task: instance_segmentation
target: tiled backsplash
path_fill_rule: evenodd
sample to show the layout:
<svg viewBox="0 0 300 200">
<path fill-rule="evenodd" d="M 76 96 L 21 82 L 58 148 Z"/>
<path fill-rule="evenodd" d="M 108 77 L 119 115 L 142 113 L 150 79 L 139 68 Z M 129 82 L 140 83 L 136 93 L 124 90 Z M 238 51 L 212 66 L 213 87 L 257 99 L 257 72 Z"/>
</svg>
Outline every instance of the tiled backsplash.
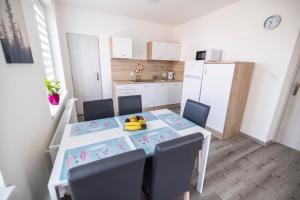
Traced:
<svg viewBox="0 0 300 200">
<path fill-rule="evenodd" d="M 143 71 L 140 74 L 142 79 L 153 79 L 153 76 L 155 76 L 159 79 L 163 78 L 162 77 L 162 73 L 164 72 L 173 71 L 175 72 L 175 79 L 179 80 L 183 80 L 183 76 L 184 62 L 162 61 L 143 60 L 127 59 L 111 59 L 112 73 L 112 80 L 130 80 L 134 79 L 135 76 L 130 76 L 132 71 L 135 75 L 135 69 L 138 64 L 139 63 L 143 65 L 144 67 Z"/>
</svg>

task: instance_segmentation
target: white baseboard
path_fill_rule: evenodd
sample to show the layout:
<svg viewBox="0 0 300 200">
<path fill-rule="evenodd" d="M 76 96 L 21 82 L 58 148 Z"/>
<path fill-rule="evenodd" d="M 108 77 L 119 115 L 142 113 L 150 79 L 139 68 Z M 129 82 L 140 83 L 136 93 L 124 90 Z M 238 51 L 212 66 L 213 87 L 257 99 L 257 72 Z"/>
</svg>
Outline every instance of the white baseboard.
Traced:
<svg viewBox="0 0 300 200">
<path fill-rule="evenodd" d="M 271 140 L 266 142 L 262 141 L 247 134 L 242 132 L 240 132 L 240 134 L 255 142 L 264 146 L 267 146 L 273 143 L 274 141 Z"/>
</svg>

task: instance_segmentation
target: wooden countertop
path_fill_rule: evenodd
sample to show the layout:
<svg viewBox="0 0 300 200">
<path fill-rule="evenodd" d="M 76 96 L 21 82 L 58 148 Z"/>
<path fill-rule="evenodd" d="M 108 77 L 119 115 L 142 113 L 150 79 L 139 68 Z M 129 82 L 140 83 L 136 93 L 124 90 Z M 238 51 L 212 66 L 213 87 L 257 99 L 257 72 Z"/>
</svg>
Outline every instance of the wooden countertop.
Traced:
<svg viewBox="0 0 300 200">
<path fill-rule="evenodd" d="M 154 83 L 167 83 L 178 82 L 182 82 L 182 80 L 149 80 L 137 82 L 129 80 L 116 80 L 112 82 L 117 85 L 128 84 L 139 84 Z"/>
</svg>

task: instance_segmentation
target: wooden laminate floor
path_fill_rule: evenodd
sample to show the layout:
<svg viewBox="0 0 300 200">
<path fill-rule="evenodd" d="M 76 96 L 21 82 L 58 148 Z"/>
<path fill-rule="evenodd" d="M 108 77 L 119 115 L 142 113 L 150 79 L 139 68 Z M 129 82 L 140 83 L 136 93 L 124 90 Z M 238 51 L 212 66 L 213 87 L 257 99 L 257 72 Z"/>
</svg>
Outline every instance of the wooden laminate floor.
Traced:
<svg viewBox="0 0 300 200">
<path fill-rule="evenodd" d="M 196 191 L 197 175 L 196 169 L 193 174 L 191 193 L 191 200 L 300 200 L 300 152 L 289 148 L 278 143 L 274 143 L 268 146 L 263 146 L 254 142 L 249 139 L 242 136 L 239 136 L 229 140 L 221 141 L 215 138 L 212 138 L 209 154 L 204 186 L 204 191 L 201 195 Z M 174 110 L 174 112 L 179 113 L 179 109 Z"/>
<path fill-rule="evenodd" d="M 300 200 L 300 152 L 277 143 L 267 146 L 260 145 L 242 136 L 239 136 L 230 140 L 221 141 L 215 138 L 213 138 L 211 143 L 205 179 L 204 191 L 201 195 L 196 192 L 196 172 L 194 172 L 192 183 L 191 199 L 194 200 L 278 200 Z"/>
<path fill-rule="evenodd" d="M 200 195 L 196 190 L 197 174 L 195 169 L 192 180 L 191 196 L 191 200 L 300 200 L 300 152 L 296 151 L 277 143 L 267 146 L 263 146 L 252 141 L 242 136 L 239 136 L 229 140 L 221 141 L 212 137 L 208 161 L 203 194 Z M 146 199 L 142 196 L 142 200 Z M 65 200 L 70 199 L 66 197 Z"/>
</svg>

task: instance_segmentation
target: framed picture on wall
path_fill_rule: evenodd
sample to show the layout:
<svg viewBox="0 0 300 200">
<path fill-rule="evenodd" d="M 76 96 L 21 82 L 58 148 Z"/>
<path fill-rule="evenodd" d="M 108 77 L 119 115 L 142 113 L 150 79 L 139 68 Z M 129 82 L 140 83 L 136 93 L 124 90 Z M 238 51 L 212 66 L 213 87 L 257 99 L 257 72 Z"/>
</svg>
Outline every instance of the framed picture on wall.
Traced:
<svg viewBox="0 0 300 200">
<path fill-rule="evenodd" d="M 23 14 L 20 0 L 0 0 L 0 37 L 1 43 L 5 58 L 7 63 L 33 63 L 33 59 L 31 50 L 28 38 Z"/>
</svg>

